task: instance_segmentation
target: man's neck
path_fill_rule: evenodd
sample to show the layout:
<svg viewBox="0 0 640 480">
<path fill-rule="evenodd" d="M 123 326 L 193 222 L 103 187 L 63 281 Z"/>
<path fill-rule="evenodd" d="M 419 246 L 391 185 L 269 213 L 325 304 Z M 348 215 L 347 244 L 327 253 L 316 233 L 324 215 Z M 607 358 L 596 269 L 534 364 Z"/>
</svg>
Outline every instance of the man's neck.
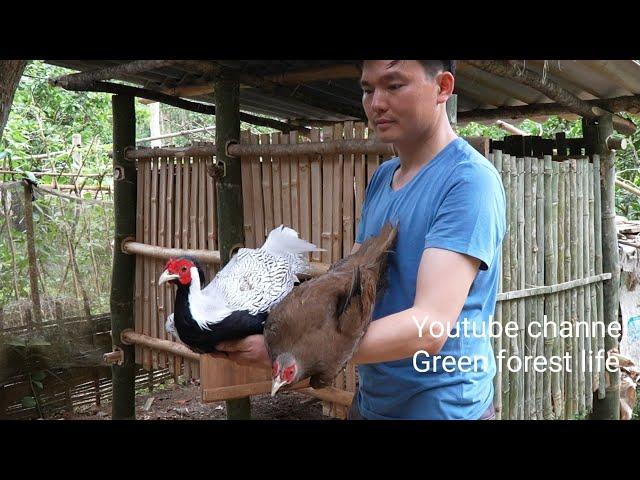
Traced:
<svg viewBox="0 0 640 480">
<path fill-rule="evenodd" d="M 457 137 L 450 125 L 445 112 L 444 117 L 439 120 L 434 129 L 426 134 L 425 138 L 407 145 L 395 145 L 399 155 L 402 170 L 405 174 L 415 171 L 419 169 L 430 161 L 443 149 L 452 141 Z"/>
</svg>

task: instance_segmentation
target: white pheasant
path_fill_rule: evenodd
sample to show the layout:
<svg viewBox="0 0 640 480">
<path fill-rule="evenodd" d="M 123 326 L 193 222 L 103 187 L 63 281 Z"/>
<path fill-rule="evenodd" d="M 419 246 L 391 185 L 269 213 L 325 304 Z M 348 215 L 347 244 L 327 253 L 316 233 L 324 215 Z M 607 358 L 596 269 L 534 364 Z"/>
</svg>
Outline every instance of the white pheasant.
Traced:
<svg viewBox="0 0 640 480">
<path fill-rule="evenodd" d="M 186 257 L 169 260 L 159 280 L 158 286 L 168 281 L 177 285 L 174 314 L 168 318 L 164 328 L 194 350 L 204 352 L 215 351 L 215 345 L 221 341 L 242 338 L 262 331 L 268 312 L 288 294 L 299 280 L 298 276 L 309 268 L 304 253 L 322 250 L 314 245 L 299 238 L 296 230 L 281 226 L 271 231 L 262 247 L 255 249 L 241 248 L 236 254 L 205 288 L 201 289 L 205 274 L 195 261 Z"/>
</svg>

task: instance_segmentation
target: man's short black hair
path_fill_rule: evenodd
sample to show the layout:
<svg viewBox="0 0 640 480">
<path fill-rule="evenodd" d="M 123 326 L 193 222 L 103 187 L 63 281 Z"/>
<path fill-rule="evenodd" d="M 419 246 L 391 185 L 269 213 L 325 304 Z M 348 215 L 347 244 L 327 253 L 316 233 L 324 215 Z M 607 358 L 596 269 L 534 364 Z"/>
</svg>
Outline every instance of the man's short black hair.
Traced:
<svg viewBox="0 0 640 480">
<path fill-rule="evenodd" d="M 456 64 L 456 60 L 417 60 L 424 68 L 427 74 L 429 74 L 432 78 L 436 76 L 439 72 L 447 71 L 451 73 L 455 78 Z M 364 60 L 358 60 L 357 65 L 360 71 L 362 71 L 363 64 Z"/>
</svg>

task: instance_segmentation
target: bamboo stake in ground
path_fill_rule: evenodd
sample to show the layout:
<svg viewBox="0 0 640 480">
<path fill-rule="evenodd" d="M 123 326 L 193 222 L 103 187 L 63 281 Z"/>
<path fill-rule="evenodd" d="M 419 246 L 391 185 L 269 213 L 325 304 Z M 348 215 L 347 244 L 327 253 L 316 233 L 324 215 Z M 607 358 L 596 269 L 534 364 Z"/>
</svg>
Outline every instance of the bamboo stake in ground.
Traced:
<svg viewBox="0 0 640 480">
<path fill-rule="evenodd" d="M 502 180 L 504 189 L 506 196 L 506 206 L 505 217 L 507 220 L 506 231 L 502 246 L 502 292 L 508 291 L 512 290 L 510 244 L 512 243 L 510 238 L 511 234 L 510 223 L 512 204 L 511 189 L 511 163 L 509 155 L 504 155 L 502 159 Z M 505 352 L 502 368 L 501 380 L 502 386 L 502 418 L 506 419 L 510 419 L 510 375 L 507 367 L 509 358 L 512 353 L 510 347 L 510 338 L 507 334 L 507 329 L 503 327 L 502 338 L 502 346 Z M 508 325 L 511 320 L 511 301 L 500 302 L 503 316 L 503 326 Z M 496 150 L 495 155 L 503 153 Z"/>
<path fill-rule="evenodd" d="M 518 196 L 518 188 L 517 163 L 516 158 L 512 156 L 510 159 L 510 174 L 511 181 L 509 195 L 511 206 L 510 217 L 509 215 L 510 243 L 509 250 L 511 258 L 511 280 L 512 288 L 518 289 L 518 274 L 519 270 L 517 240 L 518 242 L 517 215 L 518 209 L 521 202 Z M 519 419 L 519 403 L 521 399 L 519 385 L 519 377 L 520 373 L 515 368 L 510 371 L 509 379 L 510 389 L 510 403 L 509 407 L 510 417 L 511 420 Z M 520 358 L 522 354 L 518 340 L 520 332 L 510 337 L 511 356 Z M 511 321 L 519 325 L 518 310 L 517 301 L 510 301 L 510 311 Z"/>
<path fill-rule="evenodd" d="M 559 186 L 559 162 L 552 162 L 552 239 L 553 245 L 551 263 L 551 280 L 552 284 L 558 284 L 558 257 L 557 253 L 558 239 L 558 231 L 559 227 L 558 222 Z M 551 385 L 552 401 L 553 405 L 558 405 L 562 400 L 560 388 L 560 372 L 551 372 Z M 560 324 L 559 315 L 559 295 L 556 293 L 551 296 L 553 312 L 553 319 L 559 331 Z M 556 335 L 553 343 L 552 354 L 555 358 L 560 356 L 560 335 Z M 554 413 L 554 419 L 558 417 Z"/>
<path fill-rule="evenodd" d="M 545 211 L 545 192 L 544 159 L 537 159 L 537 168 L 538 174 L 537 179 L 536 212 L 537 270 L 537 285 L 545 285 L 544 271 L 545 263 L 545 219 L 544 215 Z M 536 393 L 536 405 L 537 415 L 539 419 L 543 418 L 544 381 L 545 371 L 537 372 Z M 541 296 L 537 298 L 537 318 L 539 322 L 544 322 L 544 314 L 545 298 Z M 538 356 L 544 356 L 544 330 L 537 340 L 536 351 Z"/>
<path fill-rule="evenodd" d="M 552 162 L 550 156 L 544 156 L 544 194 L 545 200 L 544 207 L 545 227 L 544 236 L 545 254 L 544 258 L 545 264 L 545 285 L 553 285 L 555 280 L 553 276 L 553 256 L 554 258 L 552 203 Z M 550 372 L 547 368 L 544 375 L 543 382 L 544 395 L 543 400 L 543 419 L 548 420 L 554 418 L 552 406 L 551 389 L 551 377 Z M 544 355 L 548 362 L 552 355 L 555 341 L 555 337 L 546 336 L 544 340 Z M 554 322 L 553 313 L 552 295 L 545 296 L 545 313 L 549 322 Z"/>
<path fill-rule="evenodd" d="M 530 288 L 534 285 L 533 278 L 535 271 L 532 265 L 532 227 L 535 228 L 530 221 L 524 222 L 524 218 L 531 219 L 532 203 L 532 197 L 531 158 L 527 156 L 524 160 L 524 209 L 523 222 L 524 231 L 523 240 L 524 248 L 523 265 L 526 265 L 524 278 L 525 284 L 525 288 Z M 533 393 L 533 379 L 535 374 L 535 370 L 526 368 L 522 368 L 525 383 L 524 390 L 524 419 L 529 420 L 532 416 L 533 404 L 535 400 Z M 528 333 L 529 326 L 534 319 L 532 314 L 536 313 L 530 308 L 535 299 L 526 299 L 522 302 L 524 310 L 524 317 L 526 321 L 524 334 L 525 340 L 525 356 L 531 356 L 533 349 L 532 338 Z"/>
<path fill-rule="evenodd" d="M 36 325 L 40 327 L 42 322 L 42 312 L 38 285 L 37 266 L 37 260 L 35 246 L 35 235 L 33 221 L 33 207 L 32 203 L 33 193 L 30 182 L 24 181 L 25 218 L 27 241 L 27 249 L 29 265 L 29 273 L 31 297 L 33 308 L 33 314 Z"/>
</svg>

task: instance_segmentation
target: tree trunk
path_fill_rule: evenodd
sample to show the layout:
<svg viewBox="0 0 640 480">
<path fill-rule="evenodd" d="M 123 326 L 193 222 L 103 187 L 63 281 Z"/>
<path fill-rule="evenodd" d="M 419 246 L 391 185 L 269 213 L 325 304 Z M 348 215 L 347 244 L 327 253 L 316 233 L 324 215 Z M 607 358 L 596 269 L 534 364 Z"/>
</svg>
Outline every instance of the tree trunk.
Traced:
<svg viewBox="0 0 640 480">
<path fill-rule="evenodd" d="M 12 104 L 14 95 L 27 62 L 26 60 L 0 60 L 0 141 L 2 138 L 2 134 L 8 119 Z"/>
</svg>

